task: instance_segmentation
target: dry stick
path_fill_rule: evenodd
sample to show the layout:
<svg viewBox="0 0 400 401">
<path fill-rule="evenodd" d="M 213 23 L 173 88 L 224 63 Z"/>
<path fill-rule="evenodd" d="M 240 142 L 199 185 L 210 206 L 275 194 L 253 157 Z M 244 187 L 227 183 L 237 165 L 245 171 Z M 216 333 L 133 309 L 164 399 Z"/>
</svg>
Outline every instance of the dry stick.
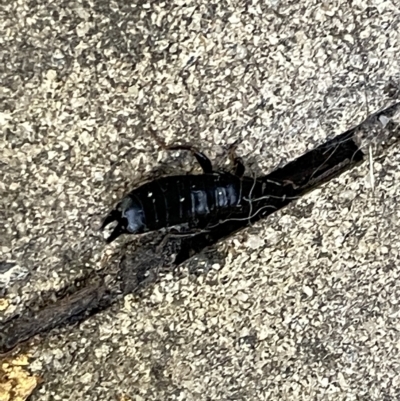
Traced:
<svg viewBox="0 0 400 401">
<path fill-rule="evenodd" d="M 47 305 L 35 313 L 27 312 L 0 327 L 0 352 L 6 352 L 36 335 L 71 322 L 81 321 L 94 314 L 111 306 L 123 295 L 137 291 L 147 281 L 155 281 L 152 272 L 157 271 L 162 267 L 172 269 L 195 254 L 254 222 L 282 208 L 294 200 L 360 163 L 366 159 L 369 147 L 374 146 L 378 154 L 385 155 L 385 149 L 400 140 L 400 102 L 390 107 L 372 115 L 359 125 L 328 141 L 283 167 L 263 177 L 256 178 L 265 184 L 265 192 L 268 196 L 252 200 L 257 212 L 251 215 L 245 214 L 238 219 L 226 221 L 204 233 L 175 242 L 168 243 L 161 254 L 154 251 L 156 246 L 152 239 L 137 238 L 137 242 L 142 243 L 135 252 L 131 253 L 123 248 L 119 257 L 119 270 L 112 280 L 106 283 L 104 279 L 94 285 L 90 282 L 82 289 L 70 296 L 60 299 L 51 305 Z M 177 255 L 175 260 L 171 259 L 171 255 Z M 108 271 L 103 271 L 104 277 Z"/>
</svg>

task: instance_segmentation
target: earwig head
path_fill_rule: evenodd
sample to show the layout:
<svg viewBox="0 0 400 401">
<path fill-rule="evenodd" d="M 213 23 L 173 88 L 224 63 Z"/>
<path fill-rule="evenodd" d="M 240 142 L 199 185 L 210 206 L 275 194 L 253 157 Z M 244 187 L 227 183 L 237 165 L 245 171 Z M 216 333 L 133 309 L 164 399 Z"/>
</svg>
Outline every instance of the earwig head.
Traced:
<svg viewBox="0 0 400 401">
<path fill-rule="evenodd" d="M 143 232 L 145 228 L 143 211 L 138 204 L 133 201 L 130 197 L 126 197 L 106 216 L 101 226 L 100 230 L 104 230 L 104 228 L 116 220 L 117 224 L 111 234 L 105 241 L 109 244 L 123 234 L 137 234 Z"/>
</svg>

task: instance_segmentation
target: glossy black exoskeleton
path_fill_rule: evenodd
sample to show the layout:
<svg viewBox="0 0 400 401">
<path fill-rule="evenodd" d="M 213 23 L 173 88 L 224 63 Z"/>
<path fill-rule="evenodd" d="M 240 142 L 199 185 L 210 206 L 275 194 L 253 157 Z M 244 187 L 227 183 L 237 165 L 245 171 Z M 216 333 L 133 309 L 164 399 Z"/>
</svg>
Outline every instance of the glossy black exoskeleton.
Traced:
<svg viewBox="0 0 400 401">
<path fill-rule="evenodd" d="M 111 223 L 117 220 L 117 224 L 106 242 L 110 243 L 123 234 L 139 234 L 164 228 L 186 224 L 193 230 L 206 229 L 245 213 L 252 213 L 252 200 L 263 196 L 264 185 L 259 181 L 253 178 L 243 176 L 245 169 L 239 158 L 234 158 L 235 172 L 231 173 L 214 171 L 211 162 L 204 154 L 189 146 L 175 146 L 168 149 L 183 149 L 192 151 L 203 170 L 203 174 L 193 175 L 176 175 L 159 178 L 144 184 L 127 194 L 105 218 L 101 227 L 102 230 Z"/>
</svg>

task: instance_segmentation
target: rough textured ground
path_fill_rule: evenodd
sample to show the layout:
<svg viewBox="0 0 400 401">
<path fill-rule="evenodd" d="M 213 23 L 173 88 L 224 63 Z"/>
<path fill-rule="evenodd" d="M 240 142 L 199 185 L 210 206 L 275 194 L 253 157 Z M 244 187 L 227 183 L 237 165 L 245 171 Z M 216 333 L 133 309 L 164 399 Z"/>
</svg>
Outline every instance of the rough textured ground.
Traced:
<svg viewBox="0 0 400 401">
<path fill-rule="evenodd" d="M 107 249 L 94 227 L 117 198 L 162 163 L 166 170 L 191 170 L 192 158 L 160 151 L 145 129 L 151 125 L 167 143 L 180 141 L 195 143 L 219 163 L 224 163 L 224 147 L 240 138 L 239 151 L 251 171 L 269 171 L 362 120 L 365 116 L 399 98 L 400 66 L 400 3 L 396 0 L 320 2 L 316 1 L 173 1 L 169 2 L 61 1 L 46 2 L 24 0 L 9 2 L 0 9 L 0 157 L 1 172 L 0 261 L 17 263 L 0 267 L 0 294 L 7 309 L 0 311 L 0 319 L 16 314 L 40 292 L 60 289 L 89 270 L 102 269 Z M 368 164 L 346 174 L 269 219 L 235 236 L 191 263 L 205 263 L 212 268 L 206 276 L 166 277 L 141 300 L 128 296 L 120 304 L 77 327 L 56 330 L 32 349 L 31 371 L 45 380 L 31 400 L 188 400 L 394 400 L 400 398 L 400 291 L 398 263 L 400 250 L 399 171 L 399 148 L 386 158 L 374 161 L 374 186 L 370 181 Z"/>
</svg>

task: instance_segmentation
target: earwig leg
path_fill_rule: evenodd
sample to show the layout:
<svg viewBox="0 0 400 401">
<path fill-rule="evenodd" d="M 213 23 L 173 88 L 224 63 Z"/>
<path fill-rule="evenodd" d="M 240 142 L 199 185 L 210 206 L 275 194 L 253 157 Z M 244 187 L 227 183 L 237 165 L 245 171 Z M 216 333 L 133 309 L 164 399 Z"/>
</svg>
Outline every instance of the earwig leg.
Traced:
<svg viewBox="0 0 400 401">
<path fill-rule="evenodd" d="M 213 171 L 213 169 L 211 161 L 209 160 L 207 156 L 206 156 L 201 152 L 195 152 L 192 150 L 193 153 L 204 172 L 205 174 L 214 172 Z"/>
<path fill-rule="evenodd" d="M 242 158 L 236 156 L 236 151 L 237 145 L 235 142 L 229 149 L 229 157 L 234 167 L 234 174 L 239 177 L 243 176 L 245 172 L 245 167 L 243 163 Z"/>
<path fill-rule="evenodd" d="M 244 175 L 245 171 L 245 167 L 243 163 L 241 158 L 240 157 L 236 157 L 234 160 L 234 166 L 235 170 L 234 174 L 239 177 L 241 177 Z"/>
<path fill-rule="evenodd" d="M 194 147 L 190 145 L 174 145 L 170 146 L 166 145 L 164 141 L 159 138 L 154 130 L 149 126 L 149 133 L 158 144 L 161 147 L 166 150 L 187 150 L 191 152 L 195 157 L 203 170 L 204 174 L 212 173 L 213 171 L 212 163 L 206 155 L 199 151 Z"/>
<path fill-rule="evenodd" d="M 164 141 L 158 137 L 155 131 L 149 126 L 149 133 L 158 144 L 161 147 L 166 150 L 187 150 L 191 152 L 195 157 L 200 165 L 202 169 L 205 174 L 213 173 L 213 169 L 212 164 L 209 158 L 203 153 L 198 150 L 194 147 L 190 145 L 174 145 L 170 146 L 166 145 Z"/>
<path fill-rule="evenodd" d="M 166 146 L 165 149 L 168 150 L 187 150 L 191 152 L 195 157 L 206 175 L 213 172 L 213 169 L 212 164 L 209 158 L 204 154 L 196 149 L 196 148 L 189 145 L 174 145 L 172 146 Z"/>
</svg>

